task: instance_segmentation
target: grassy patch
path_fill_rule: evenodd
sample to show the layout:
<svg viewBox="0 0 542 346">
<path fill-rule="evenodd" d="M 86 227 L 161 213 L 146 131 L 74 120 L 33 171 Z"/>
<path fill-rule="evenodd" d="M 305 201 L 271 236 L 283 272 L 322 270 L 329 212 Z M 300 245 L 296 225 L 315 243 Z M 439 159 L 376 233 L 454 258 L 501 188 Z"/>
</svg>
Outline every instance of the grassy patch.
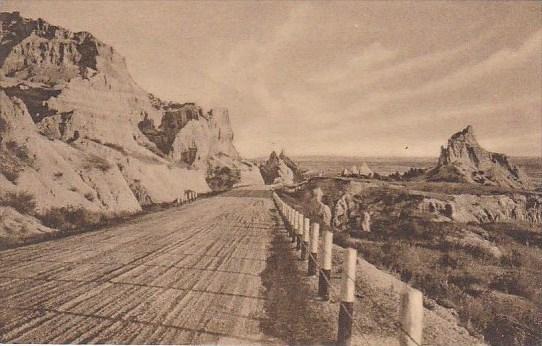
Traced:
<svg viewBox="0 0 542 346">
<path fill-rule="evenodd" d="M 482 194 L 509 193 L 507 189 L 485 186 L 474 189 L 471 184 L 451 183 L 402 182 L 387 186 L 381 183 L 374 183 L 361 182 L 361 188 L 351 199 L 371 212 L 371 233 L 346 231 L 334 234 L 334 242 L 342 246 L 354 243 L 361 255 L 368 261 L 379 267 L 395 274 L 419 289 L 443 306 L 456 309 L 461 323 L 473 334 L 482 336 L 493 345 L 535 345 L 537 338 L 542 341 L 542 246 L 542 233 L 536 226 L 518 223 L 496 223 L 484 225 L 434 221 L 432 217 L 421 212 L 417 207 L 423 195 L 417 192 L 445 194 L 468 193 Z M 293 193 L 281 193 L 285 201 L 305 213 L 309 189 L 317 186 L 322 189 L 332 210 L 338 199 L 351 188 L 350 182 L 333 179 L 316 179 L 308 183 L 306 190 Z"/>
</svg>

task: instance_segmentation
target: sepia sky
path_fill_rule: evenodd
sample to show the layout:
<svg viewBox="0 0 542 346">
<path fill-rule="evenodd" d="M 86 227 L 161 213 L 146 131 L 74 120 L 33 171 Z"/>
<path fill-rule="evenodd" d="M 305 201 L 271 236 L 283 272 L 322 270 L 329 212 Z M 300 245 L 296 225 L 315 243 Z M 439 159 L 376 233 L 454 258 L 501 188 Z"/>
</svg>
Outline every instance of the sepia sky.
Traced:
<svg viewBox="0 0 542 346">
<path fill-rule="evenodd" d="M 515 155 L 542 155 L 542 3 L 538 2 L 318 2 L 252 2 L 100 1 L 0 1 L 2 11 L 19 10 L 23 16 L 43 19 L 76 31 L 89 31 L 125 56 L 132 75 L 142 87 L 162 98 L 183 102 L 196 101 L 206 108 L 217 105 L 229 107 L 234 130 L 236 146 L 245 157 L 265 156 L 273 149 L 286 148 L 290 154 L 330 154 L 364 156 L 437 156 L 440 148 L 451 134 L 471 123 L 481 144 L 490 150 Z"/>
</svg>

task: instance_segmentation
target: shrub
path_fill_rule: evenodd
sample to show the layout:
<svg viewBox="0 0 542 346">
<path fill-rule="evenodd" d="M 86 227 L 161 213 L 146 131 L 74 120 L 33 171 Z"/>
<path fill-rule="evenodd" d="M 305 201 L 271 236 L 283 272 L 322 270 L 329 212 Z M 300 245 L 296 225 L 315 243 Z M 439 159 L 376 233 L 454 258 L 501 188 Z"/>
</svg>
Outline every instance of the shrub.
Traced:
<svg viewBox="0 0 542 346">
<path fill-rule="evenodd" d="M 19 159 L 23 162 L 28 164 L 31 165 L 33 161 L 30 156 L 28 149 L 25 144 L 21 145 L 20 145 L 14 141 L 10 141 L 6 143 L 6 146 L 7 150 L 13 154 Z"/>
<path fill-rule="evenodd" d="M 0 157 L 0 172 L 6 179 L 15 184 L 20 174 L 20 169 L 14 164 L 10 164 L 10 162 L 4 161 L 2 157 Z"/>
<path fill-rule="evenodd" d="M 0 197 L 0 206 L 12 207 L 20 213 L 22 214 L 31 215 L 35 215 L 36 204 L 35 199 L 33 195 L 27 192 L 19 192 L 15 193 L 9 192 Z"/>
<path fill-rule="evenodd" d="M 80 207 L 66 206 L 68 207 L 56 207 L 52 208 L 39 217 L 44 225 L 52 228 L 56 228 L 64 231 L 69 230 L 73 230 L 79 228 L 97 225 L 106 221 L 105 217 L 103 214 L 92 212 Z"/>
<path fill-rule="evenodd" d="M 106 172 L 112 168 L 112 165 L 106 160 L 100 157 L 95 155 L 92 155 L 87 157 L 85 163 L 83 164 L 83 168 L 87 170 L 89 170 L 95 168 L 101 170 L 102 172 Z"/>
<path fill-rule="evenodd" d="M 206 182 L 213 191 L 222 191 L 230 189 L 237 183 L 241 181 L 240 171 L 237 169 L 232 169 L 228 167 L 224 166 L 225 167 L 210 167 L 207 172 Z"/>
<path fill-rule="evenodd" d="M 95 197 L 93 193 L 89 192 L 88 192 L 84 194 L 84 196 L 88 201 L 93 202 L 95 199 Z"/>
<path fill-rule="evenodd" d="M 107 142 L 102 145 L 109 147 L 126 155 L 127 155 L 127 153 L 125 149 L 121 146 L 117 144 Z"/>
<path fill-rule="evenodd" d="M 3 133 L 7 131 L 8 125 L 6 121 L 2 118 L 0 116 L 0 133 Z M 1 143 L 1 139 L 0 141 Z"/>
</svg>

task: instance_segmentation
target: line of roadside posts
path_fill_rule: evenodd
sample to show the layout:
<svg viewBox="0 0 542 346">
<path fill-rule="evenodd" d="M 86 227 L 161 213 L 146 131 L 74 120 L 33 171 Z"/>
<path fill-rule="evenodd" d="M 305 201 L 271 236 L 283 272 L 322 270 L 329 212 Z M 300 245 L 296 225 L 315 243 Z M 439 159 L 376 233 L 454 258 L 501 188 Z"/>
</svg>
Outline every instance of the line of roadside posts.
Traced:
<svg viewBox="0 0 542 346">
<path fill-rule="evenodd" d="M 333 232 L 326 226 L 321 233 L 319 223 L 313 222 L 300 212 L 283 201 L 276 192 L 273 192 L 273 199 L 284 221 L 287 231 L 296 250 L 300 251 L 300 260 L 308 260 L 308 276 L 316 276 L 319 272 L 318 283 L 318 294 L 324 302 L 330 300 L 330 291 L 334 291 L 331 282 L 333 241 Z M 352 247 L 347 247 L 344 253 L 344 257 L 341 281 L 337 341 L 337 345 L 348 346 L 352 345 L 352 331 L 356 285 L 357 250 Z M 405 285 L 405 290 L 401 292 L 400 303 L 399 342 L 401 346 L 418 346 L 422 344 L 423 321 L 423 297 L 421 292 Z M 319 260 L 320 237 L 322 242 L 322 253 Z"/>
<path fill-rule="evenodd" d="M 198 193 L 194 191 L 188 190 L 184 192 L 184 194 L 178 197 L 177 198 L 175 202 L 178 205 L 182 205 L 195 201 L 198 197 Z"/>
</svg>

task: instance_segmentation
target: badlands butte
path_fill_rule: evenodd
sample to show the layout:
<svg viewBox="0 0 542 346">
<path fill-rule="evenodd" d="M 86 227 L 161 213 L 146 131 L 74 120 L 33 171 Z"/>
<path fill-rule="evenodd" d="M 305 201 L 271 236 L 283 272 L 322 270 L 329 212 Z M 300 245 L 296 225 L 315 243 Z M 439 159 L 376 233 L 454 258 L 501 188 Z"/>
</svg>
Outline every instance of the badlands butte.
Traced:
<svg viewBox="0 0 542 346">
<path fill-rule="evenodd" d="M 235 184 L 255 184 L 263 182 L 257 167 L 241 158 L 233 144 L 233 134 L 227 108 L 204 109 L 193 103 L 181 103 L 162 100 L 140 88 L 129 74 L 124 58 L 111 47 L 86 32 L 75 33 L 44 21 L 24 18 L 15 12 L 0 14 L 2 30 L 0 38 L 0 189 L 5 199 L 27 199 L 32 205 L 21 201 L 26 207 L 17 210 L 0 206 L 1 224 L 0 237 L 9 242 L 52 230 L 30 215 L 20 215 L 21 209 L 42 218 L 48 213 L 68 213 L 82 210 L 86 213 L 111 217 L 139 212 L 147 205 L 173 202 L 188 190 L 204 193 L 211 191 L 209 182 L 216 174 L 220 186 L 221 175 L 234 171 Z"/>
</svg>

